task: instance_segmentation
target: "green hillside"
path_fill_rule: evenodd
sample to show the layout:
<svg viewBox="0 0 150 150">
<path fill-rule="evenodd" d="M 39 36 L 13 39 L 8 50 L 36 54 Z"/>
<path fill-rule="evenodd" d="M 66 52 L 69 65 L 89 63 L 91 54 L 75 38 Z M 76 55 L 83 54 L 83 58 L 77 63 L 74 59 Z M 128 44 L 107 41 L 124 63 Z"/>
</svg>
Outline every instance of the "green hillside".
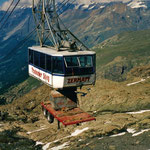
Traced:
<svg viewBox="0 0 150 150">
<path fill-rule="evenodd" d="M 150 30 L 142 30 L 144 31 L 125 32 L 108 39 L 103 42 L 99 45 L 95 47 L 94 48 L 97 54 L 97 73 L 106 78 L 107 79 L 109 79 L 117 81 L 121 81 L 126 80 L 127 76 L 127 73 L 133 68 L 139 66 L 144 66 L 150 64 Z"/>
</svg>

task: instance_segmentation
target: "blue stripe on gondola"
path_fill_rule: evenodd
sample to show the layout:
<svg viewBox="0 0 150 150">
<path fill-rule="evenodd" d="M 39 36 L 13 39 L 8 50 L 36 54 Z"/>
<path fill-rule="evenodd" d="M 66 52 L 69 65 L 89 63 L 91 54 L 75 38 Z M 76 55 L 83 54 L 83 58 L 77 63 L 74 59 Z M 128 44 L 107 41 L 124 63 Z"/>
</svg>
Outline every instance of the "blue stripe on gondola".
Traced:
<svg viewBox="0 0 150 150">
<path fill-rule="evenodd" d="M 52 73 L 49 71 L 42 68 L 38 67 L 33 64 L 30 63 L 28 64 L 44 72 L 54 76 L 60 76 L 64 77 L 65 75 L 64 74 L 60 74 Z"/>
<path fill-rule="evenodd" d="M 56 74 L 56 73 L 52 73 L 49 71 L 42 68 L 36 66 L 33 64 L 29 63 L 29 65 L 30 65 L 44 72 L 54 76 L 61 76 L 61 77 L 73 77 L 71 75 L 65 75 L 65 74 Z M 75 76 L 89 76 L 93 74 L 86 74 L 86 75 L 75 75 Z M 94 74 L 94 73 L 93 73 Z"/>
</svg>

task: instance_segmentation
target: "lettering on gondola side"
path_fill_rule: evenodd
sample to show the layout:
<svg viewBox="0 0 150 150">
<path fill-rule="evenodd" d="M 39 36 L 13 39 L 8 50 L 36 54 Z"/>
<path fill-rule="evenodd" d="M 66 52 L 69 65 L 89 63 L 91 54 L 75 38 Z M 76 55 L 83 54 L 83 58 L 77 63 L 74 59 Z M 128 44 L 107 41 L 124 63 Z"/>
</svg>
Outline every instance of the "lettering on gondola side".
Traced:
<svg viewBox="0 0 150 150">
<path fill-rule="evenodd" d="M 50 77 L 45 73 L 41 73 L 41 72 L 37 70 L 32 67 L 32 69 L 31 69 L 33 74 L 40 78 L 42 81 L 42 79 L 47 82 L 49 83 L 50 81 Z"/>
<path fill-rule="evenodd" d="M 36 75 L 41 78 L 42 75 L 43 74 L 32 67 L 32 73 Z"/>
<path fill-rule="evenodd" d="M 72 83 L 76 83 L 85 82 L 89 82 L 90 81 L 90 77 L 80 77 L 76 78 L 72 78 L 66 79 L 69 81 L 67 82 L 68 84 Z"/>
<path fill-rule="evenodd" d="M 44 73 L 43 74 L 43 79 L 48 82 L 50 81 L 50 80 L 49 76 Z"/>
</svg>

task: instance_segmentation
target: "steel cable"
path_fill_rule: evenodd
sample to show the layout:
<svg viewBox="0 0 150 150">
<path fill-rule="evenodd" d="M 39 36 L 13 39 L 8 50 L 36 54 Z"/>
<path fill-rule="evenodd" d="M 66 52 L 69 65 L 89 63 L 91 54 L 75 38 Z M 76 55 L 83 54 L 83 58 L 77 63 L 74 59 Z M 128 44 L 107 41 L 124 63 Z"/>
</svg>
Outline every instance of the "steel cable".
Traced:
<svg viewBox="0 0 150 150">
<path fill-rule="evenodd" d="M 14 47 L 8 54 L 1 59 L 1 61 L 3 61 L 8 58 L 11 54 L 14 54 L 14 52 L 21 48 L 25 43 L 27 41 L 31 38 L 32 35 L 33 37 L 34 32 L 35 34 L 36 28 L 34 28 L 27 36 Z"/>
<path fill-rule="evenodd" d="M 10 13 L 7 17 L 5 21 L 2 25 L 0 29 L 1 30 L 4 26 L 9 18 L 12 14 L 19 3 L 21 1 L 19 0 L 18 1 L 15 5 L 13 9 L 12 9 Z"/>
<path fill-rule="evenodd" d="M 11 54 L 15 52 L 13 51 L 15 51 L 21 47 L 22 46 L 23 46 L 26 41 L 29 40 L 32 35 L 32 33 L 35 33 L 36 29 L 35 27 L 27 36 L 14 47 L 8 54 L 1 59 L 2 60 L 8 59 L 6 58 L 10 56 L 8 55 L 12 55 Z M 64 11 L 60 14 L 59 15 L 63 14 L 65 12 L 67 8 L 68 9 L 69 8 L 71 4 L 74 4 L 72 3 L 76 0 L 72 0 L 74 1 L 65 9 L 65 11 Z M 18 4 L 20 1 L 21 0 L 18 0 L 17 4 L 16 2 L 17 5 L 16 4 L 13 10 L 14 12 L 14 10 Z M 67 3 L 65 1 L 66 1 L 66 0 L 65 0 L 61 3 L 61 4 L 65 2 L 65 5 Z M 67 0 L 67 1 L 68 2 L 71 0 Z M 11 14 L 9 16 L 13 13 L 12 11 Z M 58 5 L 57 6 L 58 8 Z M 5 22 L 6 22 L 6 21 L 5 20 Z M 39 25 L 38 24 L 38 26 L 39 26 Z"/>
<path fill-rule="evenodd" d="M 8 12 L 14 2 L 14 0 L 13 0 L 5 12 L 0 21 L 0 25 L 1 24 L 4 18 Z"/>
</svg>

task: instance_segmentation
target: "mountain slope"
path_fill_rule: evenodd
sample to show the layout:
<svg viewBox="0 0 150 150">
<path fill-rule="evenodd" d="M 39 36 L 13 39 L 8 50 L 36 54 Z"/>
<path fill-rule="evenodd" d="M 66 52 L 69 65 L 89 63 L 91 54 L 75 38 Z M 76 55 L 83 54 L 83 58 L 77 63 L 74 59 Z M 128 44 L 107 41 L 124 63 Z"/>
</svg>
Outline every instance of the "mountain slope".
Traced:
<svg viewBox="0 0 150 150">
<path fill-rule="evenodd" d="M 107 79 L 118 81 L 122 81 L 127 79 L 127 74 L 130 70 L 136 66 L 140 66 L 149 65 L 150 63 L 150 36 L 150 30 L 144 30 L 142 31 L 138 31 L 128 32 L 122 33 L 106 40 L 99 45 L 94 48 L 97 54 L 97 69 L 98 75 L 100 75 Z"/>
<path fill-rule="evenodd" d="M 27 9 L 20 9 L 15 11 L 1 31 L 0 38 L 0 58 L 2 57 L 3 58 L 4 56 L 4 59 L 0 59 L 0 93 L 1 92 L 5 90 L 10 86 L 21 81 L 22 81 L 28 77 L 27 70 L 27 59 L 28 61 L 27 54 L 27 50 L 28 46 L 30 46 L 35 43 L 32 39 L 33 38 L 28 39 L 28 41 L 22 44 L 19 43 L 24 40 L 27 35 L 33 30 L 34 26 L 33 20 L 31 16 L 32 12 L 30 8 L 25 8 Z M 21 46 L 19 50 L 19 45 Z M 5 12 L 0 12 L 0 13 L 4 13 Z"/>
<path fill-rule="evenodd" d="M 150 21 L 149 23 L 150 18 L 149 14 L 150 10 L 148 9 L 133 9 L 122 3 L 111 3 L 106 5 L 107 6 L 103 8 L 99 7 L 93 10 L 71 9 L 67 10 L 62 16 L 64 22 L 76 35 L 80 37 L 80 39 L 84 42 L 90 47 L 94 46 L 94 45 L 99 43 L 112 36 L 125 31 L 135 31 L 139 30 L 148 29 L 149 27 Z"/>
<path fill-rule="evenodd" d="M 143 109 L 150 109 L 150 101 L 149 103 L 150 94 L 149 90 L 150 86 L 150 79 L 146 79 L 143 83 L 135 84 L 137 85 L 127 86 L 128 81 L 120 83 L 114 82 L 108 80 L 104 80 L 98 79 L 95 87 L 86 87 L 82 89 L 83 96 L 79 95 L 79 104 L 82 109 L 92 114 L 96 117 L 96 121 L 93 121 L 81 124 L 78 126 L 69 126 L 65 127 L 61 125 L 61 129 L 57 131 L 57 120 L 53 124 L 49 124 L 47 120 L 45 119 L 41 110 L 40 102 L 49 99 L 50 88 L 46 85 L 41 86 L 18 98 L 14 100 L 11 104 L 0 106 L 1 113 L 0 114 L 0 120 L 3 119 L 0 123 L 1 128 L 0 135 L 6 135 L 1 137 L 0 138 L 0 148 L 18 148 L 21 150 L 23 150 L 24 145 L 20 147 L 20 143 L 26 143 L 29 138 L 33 149 L 35 149 L 35 145 L 39 144 L 39 150 L 43 148 L 55 148 L 67 142 L 67 149 L 94 149 L 99 149 L 99 147 L 104 150 L 108 150 L 108 145 L 112 145 L 111 136 L 120 133 L 124 132 L 130 141 L 126 140 L 123 140 L 124 138 L 120 136 L 118 140 L 113 139 L 113 145 L 118 148 L 125 150 L 124 148 L 132 149 L 133 144 L 135 149 L 140 146 L 142 148 L 148 148 L 147 145 L 149 142 L 148 133 L 138 137 L 139 144 L 134 144 L 137 142 L 132 135 L 129 131 L 130 128 L 134 129 L 137 133 L 144 129 L 148 130 L 150 127 L 149 120 L 150 110 L 142 113 L 133 114 L 128 111 L 137 111 Z M 18 138 L 6 138 L 10 135 L 3 133 L 15 133 Z M 10 145 L 6 144 L 5 139 L 7 139 L 7 143 L 10 142 Z M 120 139 L 124 141 L 124 144 L 120 143 Z M 29 145 L 27 143 L 27 148 L 30 149 Z M 78 88 L 79 94 L 81 92 Z M 16 146 L 14 143 L 17 141 Z M 148 139 L 147 143 L 145 139 Z M 14 134 L 13 135 L 10 137 L 14 137 Z"/>
</svg>

